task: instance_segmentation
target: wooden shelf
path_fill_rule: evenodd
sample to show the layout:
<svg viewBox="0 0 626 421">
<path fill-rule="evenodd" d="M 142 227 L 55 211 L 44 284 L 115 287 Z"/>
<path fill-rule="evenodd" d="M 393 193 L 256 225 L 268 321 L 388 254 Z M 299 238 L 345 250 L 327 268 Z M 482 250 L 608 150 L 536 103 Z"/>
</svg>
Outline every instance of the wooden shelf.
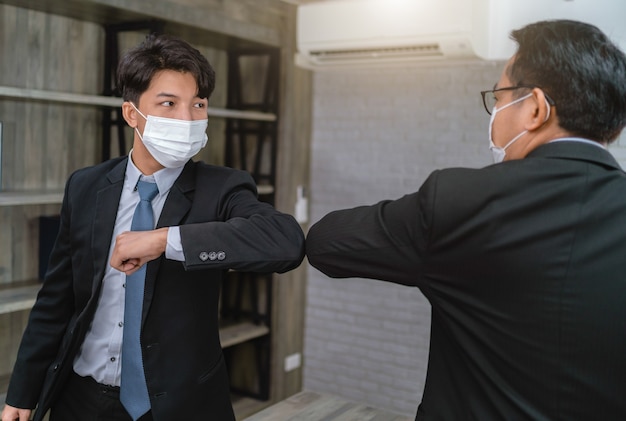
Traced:
<svg viewBox="0 0 626 421">
<path fill-rule="evenodd" d="M 115 107 L 121 107 L 123 100 L 117 97 L 79 94 L 44 90 L 35 89 L 19 88 L 7 86 L 0 86 L 0 97 L 17 98 L 31 100 L 37 100 L 49 102 L 56 102 L 94 106 Z M 275 114 L 252 111 L 233 110 L 213 107 L 207 107 L 207 113 L 209 117 L 240 119 L 262 121 L 276 121 L 277 118 Z"/>
<path fill-rule="evenodd" d="M 41 283 L 37 281 L 31 281 L 20 283 L 7 285 L 0 288 L 0 314 L 5 314 L 18 311 L 29 310 L 33 306 L 38 292 L 41 287 Z M 227 324 L 220 328 L 220 340 L 224 348 L 236 345 L 243 342 L 263 336 L 269 333 L 269 328 L 264 325 L 258 325 L 246 320 L 246 322 Z"/>
<path fill-rule="evenodd" d="M 3 407 L 6 399 L 6 393 L 10 379 L 11 375 L 10 373 L 6 373 L 8 374 L 4 374 L 0 375 L 0 407 Z"/>
<path fill-rule="evenodd" d="M 146 2 L 126 2 L 118 0 L 2 0 L 1 3 L 64 16 L 74 19 L 92 22 L 104 25 L 155 19 L 165 19 L 167 26 L 167 32 L 191 39 L 197 38 L 204 39 L 215 48 L 225 49 L 229 47 L 238 48 L 252 48 L 266 46 L 280 47 L 285 43 L 280 18 L 276 10 L 278 6 L 268 7 L 265 2 L 247 1 L 244 12 L 239 7 L 229 14 L 227 6 L 219 7 L 215 5 L 216 1 L 198 3 L 198 7 L 189 2 L 170 2 L 166 1 Z M 245 18 L 250 15 L 260 15 L 256 19 Z"/>
<path fill-rule="evenodd" d="M 261 195 L 266 195 L 274 193 L 274 186 L 268 185 L 258 185 L 257 188 L 258 194 Z"/>
<path fill-rule="evenodd" d="M 62 190 L 46 191 L 40 190 L 38 191 L 6 191 L 0 192 L 0 206 L 38 205 L 53 204 L 61 204 L 62 202 L 64 192 Z"/>
<path fill-rule="evenodd" d="M 41 190 L 39 191 L 8 191 L 0 192 L 0 207 L 5 206 L 37 205 L 56 204 L 61 204 L 63 199 L 64 190 L 45 191 Z M 258 195 L 266 195 L 274 193 L 274 187 L 270 185 L 257 185 Z"/>
<path fill-rule="evenodd" d="M 0 376 L 0 393 L 5 393 L 8 387 L 11 375 L 9 374 L 3 374 L 1 375 Z M 4 395 L 0 395 L 0 404 L 4 404 L 5 400 L 4 399 Z"/>
<path fill-rule="evenodd" d="M 30 310 L 35 302 L 36 297 L 38 292 L 41 287 L 41 283 L 37 281 L 23 282 L 0 287 L 0 315 L 25 310 Z"/>
<path fill-rule="evenodd" d="M 257 325 L 251 322 L 241 322 L 243 323 L 238 323 L 221 327 L 219 332 L 222 348 L 226 348 L 232 346 L 269 334 L 269 327 L 262 325 Z"/>
</svg>

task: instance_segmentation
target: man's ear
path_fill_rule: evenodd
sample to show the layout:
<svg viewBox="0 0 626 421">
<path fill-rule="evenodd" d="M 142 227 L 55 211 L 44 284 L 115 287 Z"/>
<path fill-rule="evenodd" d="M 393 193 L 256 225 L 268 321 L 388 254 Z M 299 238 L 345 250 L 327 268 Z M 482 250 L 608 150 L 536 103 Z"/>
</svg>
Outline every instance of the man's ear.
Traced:
<svg viewBox="0 0 626 421">
<path fill-rule="evenodd" d="M 123 117 L 129 126 L 133 128 L 137 127 L 137 117 L 138 113 L 129 101 L 124 101 L 122 105 L 122 113 Z"/>
<path fill-rule="evenodd" d="M 549 121 L 552 116 L 553 112 L 542 89 L 538 88 L 533 88 L 532 93 L 531 101 L 533 108 L 532 113 L 525 127 L 528 131 L 536 130 L 540 128 Z"/>
</svg>

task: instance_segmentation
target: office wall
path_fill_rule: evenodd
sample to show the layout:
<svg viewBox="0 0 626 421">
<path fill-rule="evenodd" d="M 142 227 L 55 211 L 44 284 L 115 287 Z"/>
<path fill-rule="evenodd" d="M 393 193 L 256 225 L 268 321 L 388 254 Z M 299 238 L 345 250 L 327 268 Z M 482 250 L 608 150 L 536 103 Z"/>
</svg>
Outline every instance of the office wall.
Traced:
<svg viewBox="0 0 626 421">
<path fill-rule="evenodd" d="M 479 91 L 490 87 L 499 79 L 502 63 L 471 66 L 367 69 L 315 73 L 313 81 L 313 118 L 310 198 L 312 224 L 333 209 L 374 203 L 384 199 L 393 199 L 417 190 L 429 173 L 435 169 L 453 166 L 481 167 L 491 162 L 487 131 L 489 117 L 482 107 Z M 422 394 L 427 364 L 429 340 L 430 306 L 417 289 L 377 281 L 357 279 L 331 280 L 309 266 L 305 335 L 304 388 L 332 393 L 404 414 L 414 415 Z M 623 135 L 620 143 L 610 149 L 622 164 L 626 163 L 626 139 Z"/>
</svg>

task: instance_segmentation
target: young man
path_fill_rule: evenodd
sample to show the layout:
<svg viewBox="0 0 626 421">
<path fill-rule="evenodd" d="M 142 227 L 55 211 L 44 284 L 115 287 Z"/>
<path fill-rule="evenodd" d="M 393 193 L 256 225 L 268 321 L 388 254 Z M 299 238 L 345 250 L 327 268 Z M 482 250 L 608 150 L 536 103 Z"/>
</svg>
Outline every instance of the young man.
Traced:
<svg viewBox="0 0 626 421">
<path fill-rule="evenodd" d="M 118 71 L 118 87 L 123 95 L 123 116 L 135 132 L 131 154 L 74 173 L 68 180 L 61 212 L 61 226 L 44 283 L 35 304 L 19 350 L 1 420 L 26 420 L 37 405 L 35 420 L 41 420 L 50 407 L 51 421 L 92 420 L 233 420 L 228 381 L 218 335 L 218 301 L 221 278 L 226 269 L 265 272 L 285 272 L 298 266 L 303 258 L 304 235 L 294 219 L 257 200 L 255 183 L 246 172 L 189 161 L 206 144 L 207 101 L 214 88 L 214 71 L 206 59 L 186 42 L 166 36 L 151 36 L 122 59 Z"/>
<path fill-rule="evenodd" d="M 617 137 L 626 123 L 626 56 L 595 27 L 574 21 L 549 21 L 532 24 L 511 33 L 518 46 L 517 53 L 509 60 L 495 88 L 482 94 L 490 117 L 490 148 L 498 164 L 479 169 L 449 169 L 433 172 L 417 192 L 392 201 L 331 213 L 311 227 L 307 239 L 308 262 L 329 276 L 372 278 L 420 288 L 432 305 L 430 356 L 424 392 L 416 420 L 626 420 L 626 304 L 626 175 L 605 147 Z"/>
</svg>

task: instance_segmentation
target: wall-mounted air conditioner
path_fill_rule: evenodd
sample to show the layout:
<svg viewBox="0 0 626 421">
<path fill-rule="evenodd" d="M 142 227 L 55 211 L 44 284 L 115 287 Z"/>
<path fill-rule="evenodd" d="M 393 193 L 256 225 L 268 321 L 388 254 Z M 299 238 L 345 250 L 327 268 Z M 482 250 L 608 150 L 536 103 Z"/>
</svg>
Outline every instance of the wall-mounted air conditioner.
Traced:
<svg viewBox="0 0 626 421">
<path fill-rule="evenodd" d="M 296 63 L 301 66 L 316 69 L 350 65 L 364 65 L 394 63 L 471 60 L 506 60 L 514 53 L 515 45 L 509 38 L 510 31 L 537 20 L 562 18 L 581 20 L 597 25 L 624 48 L 626 44 L 626 0 L 336 0 L 299 5 L 297 16 L 297 47 Z"/>
<path fill-rule="evenodd" d="M 425 59 L 460 58 L 475 56 L 470 42 L 471 30 L 471 1 L 463 0 L 335 0 L 326 2 L 304 4 L 298 7 L 297 22 L 298 63 L 304 65 L 319 66 L 408 61 Z"/>
</svg>

